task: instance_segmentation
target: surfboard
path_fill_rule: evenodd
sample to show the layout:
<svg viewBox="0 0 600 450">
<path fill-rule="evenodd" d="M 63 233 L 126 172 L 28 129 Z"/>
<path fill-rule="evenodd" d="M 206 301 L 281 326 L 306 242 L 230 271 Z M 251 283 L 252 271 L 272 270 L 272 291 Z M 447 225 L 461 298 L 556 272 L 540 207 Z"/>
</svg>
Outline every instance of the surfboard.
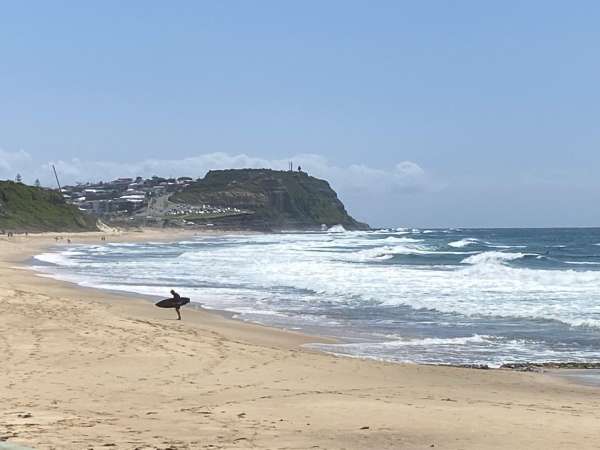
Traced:
<svg viewBox="0 0 600 450">
<path fill-rule="evenodd" d="M 181 297 L 181 298 L 177 300 L 173 298 L 170 298 L 162 300 L 157 303 L 156 302 L 156 306 L 163 308 L 174 308 L 177 306 L 182 306 L 188 304 L 190 301 L 190 299 L 185 297 Z"/>
</svg>

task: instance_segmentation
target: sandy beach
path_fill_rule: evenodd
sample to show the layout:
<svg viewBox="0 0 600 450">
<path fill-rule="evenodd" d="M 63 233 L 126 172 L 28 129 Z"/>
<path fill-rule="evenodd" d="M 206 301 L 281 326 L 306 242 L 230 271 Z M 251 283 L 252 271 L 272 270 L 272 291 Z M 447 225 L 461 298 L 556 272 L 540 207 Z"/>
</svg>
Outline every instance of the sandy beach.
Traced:
<svg viewBox="0 0 600 450">
<path fill-rule="evenodd" d="M 600 389 L 576 384 L 545 374 L 423 366 L 336 357 L 300 347 L 304 343 L 328 340 L 228 319 L 216 314 L 186 308 L 179 323 L 173 311 L 160 309 L 145 300 L 75 287 L 22 269 L 22 261 L 55 244 L 55 235 L 0 236 L 0 307 L 0 440 L 41 450 L 101 449 L 154 450 L 238 448 L 285 449 L 439 448 L 444 449 L 591 449 L 600 447 Z M 107 241 L 178 239 L 185 235 L 147 231 L 118 236 L 107 233 Z M 101 233 L 89 234 L 62 234 L 60 242 L 100 242 Z"/>
</svg>

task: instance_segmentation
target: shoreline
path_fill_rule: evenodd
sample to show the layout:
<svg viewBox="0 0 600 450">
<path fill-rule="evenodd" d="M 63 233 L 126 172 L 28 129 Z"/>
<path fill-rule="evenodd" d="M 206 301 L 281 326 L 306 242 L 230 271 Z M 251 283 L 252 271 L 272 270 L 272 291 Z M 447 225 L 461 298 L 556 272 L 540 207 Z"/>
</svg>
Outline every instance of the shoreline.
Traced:
<svg viewBox="0 0 600 450">
<path fill-rule="evenodd" d="M 442 366 L 425 366 L 341 357 L 300 347 L 304 342 L 315 342 L 314 336 L 222 317 L 209 310 L 187 311 L 181 323 L 165 318 L 164 313 L 147 301 L 86 288 L 72 289 L 64 282 L 12 267 L 23 254 L 50 246 L 53 234 L 41 237 L 0 239 L 1 304 L 6 312 L 0 326 L 0 351 L 8 356 L 0 362 L 0 397 L 7 406 L 0 414 L 0 439 L 41 450 L 54 448 L 75 449 L 109 445 L 124 449 L 201 448 L 211 445 L 217 448 L 366 448 L 421 448 L 433 446 L 444 448 L 561 448 L 567 443 L 590 449 L 600 437 L 596 421 L 600 420 L 600 393 L 597 388 L 572 384 L 546 374 L 519 373 L 503 370 L 473 370 Z M 134 240 L 148 241 L 159 237 L 141 232 Z M 99 240 L 102 232 L 89 237 Z"/>
<path fill-rule="evenodd" d="M 343 344 L 356 342 L 355 338 L 336 334 L 324 327 L 324 333 L 319 333 L 319 329 L 291 329 L 273 324 L 267 324 L 238 317 L 241 313 L 235 311 L 207 308 L 200 302 L 193 301 L 188 308 L 182 309 L 192 311 L 196 310 L 209 314 L 214 314 L 238 322 L 251 324 L 287 332 L 302 334 L 309 340 L 305 348 L 314 351 L 335 356 L 378 361 L 382 361 L 398 364 L 412 364 L 435 367 L 440 366 L 479 370 L 508 370 L 522 372 L 542 373 L 558 377 L 573 383 L 591 386 L 600 386 L 600 372 L 592 370 L 600 367 L 600 362 L 584 363 L 575 361 L 551 362 L 526 361 L 515 363 L 506 363 L 498 366 L 481 363 L 477 364 L 461 363 L 454 364 L 450 363 L 422 363 L 363 357 L 359 355 L 350 355 L 333 351 L 310 347 L 311 344 Z M 158 295 L 144 294 L 133 291 L 113 289 L 102 287 L 80 285 L 76 282 L 59 278 L 47 273 L 25 265 L 29 262 L 38 266 L 52 266 L 53 263 L 35 259 L 35 253 L 19 263 L 24 269 L 32 270 L 39 276 L 46 277 L 62 283 L 66 283 L 66 287 L 70 288 L 96 291 L 115 296 L 133 299 L 144 299 L 153 303 L 164 298 Z M 213 230 L 200 231 L 196 230 L 190 230 L 176 233 L 174 237 L 164 232 L 152 241 L 145 239 L 142 231 L 134 237 L 142 239 L 129 239 L 130 232 L 124 242 L 177 242 L 189 238 L 205 236 L 243 235 L 248 233 L 243 232 L 231 233 L 227 231 Z M 60 244 L 52 244 L 39 250 L 46 252 L 59 251 Z M 68 245 L 93 245 L 93 242 L 77 243 L 72 242 Z M 249 232 L 254 235 L 263 233 Z"/>
<path fill-rule="evenodd" d="M 49 242 L 41 243 L 36 242 L 35 252 L 19 256 L 15 259 L 11 258 L 11 262 L 16 265 L 15 270 L 24 270 L 39 278 L 45 279 L 57 284 L 59 289 L 82 290 L 92 295 L 96 293 L 104 297 L 109 297 L 117 301 L 122 300 L 124 304 L 133 301 L 143 301 L 143 305 L 154 306 L 153 299 L 160 299 L 164 297 L 136 293 L 132 291 L 123 291 L 83 286 L 78 283 L 53 277 L 26 265 L 27 261 L 38 261 L 33 258 L 38 254 L 58 248 L 61 244 Z M 118 239 L 118 243 L 141 242 L 174 242 L 201 236 L 217 236 L 237 234 L 244 235 L 252 232 L 232 232 L 215 230 L 191 231 L 160 232 L 150 229 L 145 229 L 137 232 L 117 235 L 106 235 Z M 193 306 L 184 310 L 205 315 L 211 315 L 233 321 L 239 324 L 247 324 L 254 326 L 302 336 L 306 343 L 337 343 L 341 340 L 324 336 L 300 332 L 233 318 L 236 313 L 228 311 L 204 308 L 200 303 L 196 302 L 197 306 Z M 83 239 L 82 242 L 61 243 L 68 245 L 93 245 L 97 242 L 92 239 L 101 236 L 97 234 L 107 234 L 100 232 L 89 232 L 73 234 L 74 233 L 49 233 L 49 235 Z M 45 237 L 45 233 L 31 234 L 23 239 Z M 321 353 L 327 353 L 316 350 L 307 349 L 306 350 Z M 101 244 L 114 243 L 107 240 Z M 152 240 L 148 240 L 149 236 L 145 233 L 150 233 Z M 0 263 L 5 262 L 0 255 Z M 39 261 L 40 264 L 52 264 Z"/>
<path fill-rule="evenodd" d="M 94 293 L 94 292 L 125 300 L 143 300 L 149 305 L 153 306 L 156 301 L 164 298 L 157 295 L 141 294 L 133 291 L 117 290 L 88 286 L 83 286 L 75 282 L 54 277 L 49 274 L 39 271 L 34 267 L 27 267 L 27 261 L 36 261 L 41 265 L 53 265 L 34 258 L 40 253 L 33 253 L 26 256 L 22 259 L 15 261 L 19 269 L 30 271 L 35 276 L 51 280 L 59 284 L 61 288 L 68 289 L 82 290 Z M 205 308 L 200 302 L 194 302 L 194 306 L 182 309 L 182 311 L 199 312 L 203 314 L 210 314 L 240 323 L 247 324 L 302 336 L 306 339 L 306 343 L 340 343 L 344 341 L 333 337 L 297 331 L 240 319 L 232 317 L 240 313 L 225 310 Z M 134 239 L 128 234 L 126 238 L 119 242 L 175 242 L 190 238 L 205 236 L 240 235 L 249 234 L 244 232 L 235 233 L 226 231 L 211 230 L 201 231 L 191 231 L 178 232 L 173 235 L 166 233 L 153 235 L 153 241 L 148 241 L 141 231 L 134 235 Z M 44 252 L 56 250 L 61 244 L 51 244 L 38 247 L 38 251 Z M 93 245 L 91 238 L 96 236 L 86 236 L 82 238 L 87 242 L 73 242 L 65 245 Z M 306 350 L 326 354 L 332 354 L 323 351 L 310 349 L 306 346 Z M 167 289 L 165 296 L 169 295 Z"/>
</svg>

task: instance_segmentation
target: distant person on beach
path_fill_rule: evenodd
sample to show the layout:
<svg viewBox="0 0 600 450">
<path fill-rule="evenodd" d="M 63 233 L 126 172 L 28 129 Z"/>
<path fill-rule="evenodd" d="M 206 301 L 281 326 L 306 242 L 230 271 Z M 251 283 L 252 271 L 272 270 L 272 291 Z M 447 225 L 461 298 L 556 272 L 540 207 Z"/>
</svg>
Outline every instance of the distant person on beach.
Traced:
<svg viewBox="0 0 600 450">
<path fill-rule="evenodd" d="M 176 320 L 181 320 L 180 307 L 179 300 L 180 302 L 180 295 L 173 290 L 170 291 L 170 292 L 176 302 L 175 305 L 175 309 L 178 316 L 178 319 Z"/>
</svg>

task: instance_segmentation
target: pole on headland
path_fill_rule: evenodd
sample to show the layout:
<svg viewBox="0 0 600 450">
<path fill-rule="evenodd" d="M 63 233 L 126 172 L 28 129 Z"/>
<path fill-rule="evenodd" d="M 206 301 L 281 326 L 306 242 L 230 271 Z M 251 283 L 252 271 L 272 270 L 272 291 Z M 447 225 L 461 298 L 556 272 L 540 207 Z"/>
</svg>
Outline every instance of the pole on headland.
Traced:
<svg viewBox="0 0 600 450">
<path fill-rule="evenodd" d="M 55 167 L 53 164 L 52 166 L 55 176 L 58 186 L 59 191 L 61 191 L 61 187 L 60 184 Z"/>
</svg>

